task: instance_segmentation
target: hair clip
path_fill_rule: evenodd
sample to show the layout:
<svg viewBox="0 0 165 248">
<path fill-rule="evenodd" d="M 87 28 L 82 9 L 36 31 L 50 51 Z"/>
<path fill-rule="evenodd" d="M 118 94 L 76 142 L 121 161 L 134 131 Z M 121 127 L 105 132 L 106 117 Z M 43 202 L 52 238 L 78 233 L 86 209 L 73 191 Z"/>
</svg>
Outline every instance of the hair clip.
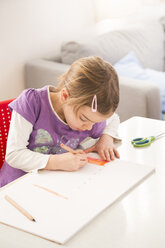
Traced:
<svg viewBox="0 0 165 248">
<path fill-rule="evenodd" d="M 91 105 L 92 112 L 96 112 L 97 110 L 97 96 L 95 94 L 92 101 L 92 107 Z"/>
</svg>

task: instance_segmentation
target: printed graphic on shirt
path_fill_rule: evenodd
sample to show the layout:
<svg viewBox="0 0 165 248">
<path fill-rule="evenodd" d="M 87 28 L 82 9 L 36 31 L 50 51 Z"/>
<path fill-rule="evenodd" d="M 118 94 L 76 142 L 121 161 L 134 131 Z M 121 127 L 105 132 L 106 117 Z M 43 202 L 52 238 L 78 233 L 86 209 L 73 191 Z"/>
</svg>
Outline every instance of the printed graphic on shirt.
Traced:
<svg viewBox="0 0 165 248">
<path fill-rule="evenodd" d="M 53 144 L 53 138 L 52 140 L 51 136 L 48 131 L 47 131 L 43 129 L 38 129 L 37 132 L 37 134 L 35 138 L 35 144 L 45 144 L 50 143 L 48 144 Z"/>
<path fill-rule="evenodd" d="M 79 143 L 79 138 L 72 138 L 68 140 L 65 144 L 66 145 L 73 149 L 76 149 L 78 147 Z M 61 143 L 62 143 L 62 142 L 61 141 Z"/>
<path fill-rule="evenodd" d="M 72 138 L 68 140 L 67 139 L 64 134 L 62 137 L 61 137 L 57 135 L 56 140 L 53 142 L 53 138 L 51 136 L 49 132 L 43 129 L 38 129 L 37 132 L 35 139 L 35 143 L 36 147 L 33 150 L 33 151 L 45 154 L 60 154 L 66 152 L 65 150 L 60 147 L 61 143 L 63 143 L 72 148 L 72 149 L 76 149 L 79 144 L 79 138 Z M 55 144 L 53 145 L 54 142 Z"/>
</svg>

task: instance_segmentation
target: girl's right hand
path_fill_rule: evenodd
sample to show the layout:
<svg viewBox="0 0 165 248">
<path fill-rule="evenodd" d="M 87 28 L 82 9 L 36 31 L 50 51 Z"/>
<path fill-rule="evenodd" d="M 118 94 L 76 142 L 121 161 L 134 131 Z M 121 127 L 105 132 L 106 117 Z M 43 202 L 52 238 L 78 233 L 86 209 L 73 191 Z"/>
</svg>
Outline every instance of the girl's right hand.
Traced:
<svg viewBox="0 0 165 248">
<path fill-rule="evenodd" d="M 88 162 L 87 155 L 86 153 L 82 151 L 81 153 L 79 152 L 78 152 L 75 154 L 73 154 L 69 152 L 61 154 L 50 155 L 50 157 L 46 166 L 45 169 L 50 170 L 55 170 L 72 171 L 76 171 L 80 168 L 87 164 Z"/>
</svg>

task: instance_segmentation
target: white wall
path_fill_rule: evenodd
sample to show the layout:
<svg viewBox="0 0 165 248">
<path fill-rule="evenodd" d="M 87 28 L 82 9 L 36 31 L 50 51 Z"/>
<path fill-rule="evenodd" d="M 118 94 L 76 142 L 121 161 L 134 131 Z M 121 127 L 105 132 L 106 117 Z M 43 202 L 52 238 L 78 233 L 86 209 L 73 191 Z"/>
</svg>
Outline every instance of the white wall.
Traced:
<svg viewBox="0 0 165 248">
<path fill-rule="evenodd" d="M 92 32 L 92 28 L 94 24 L 94 16 L 92 6 L 92 1 L 88 0 L 0 0 L 0 100 L 12 98 L 18 96 L 24 88 L 24 64 L 29 60 L 46 56 L 55 56 L 59 50 L 61 42 Z"/>
</svg>

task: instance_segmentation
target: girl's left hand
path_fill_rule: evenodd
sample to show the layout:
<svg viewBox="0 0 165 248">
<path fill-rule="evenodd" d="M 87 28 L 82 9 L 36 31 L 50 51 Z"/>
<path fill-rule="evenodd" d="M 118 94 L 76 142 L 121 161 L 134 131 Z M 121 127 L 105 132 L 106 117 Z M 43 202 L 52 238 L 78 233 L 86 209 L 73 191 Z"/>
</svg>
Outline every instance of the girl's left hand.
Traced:
<svg viewBox="0 0 165 248">
<path fill-rule="evenodd" d="M 103 160 L 107 160 L 108 161 L 113 160 L 116 158 L 114 157 L 120 158 L 120 156 L 113 142 L 113 138 L 110 136 L 106 134 L 103 134 L 100 138 L 96 144 L 84 150 L 87 153 L 95 151 L 98 152 L 98 153 Z"/>
</svg>

